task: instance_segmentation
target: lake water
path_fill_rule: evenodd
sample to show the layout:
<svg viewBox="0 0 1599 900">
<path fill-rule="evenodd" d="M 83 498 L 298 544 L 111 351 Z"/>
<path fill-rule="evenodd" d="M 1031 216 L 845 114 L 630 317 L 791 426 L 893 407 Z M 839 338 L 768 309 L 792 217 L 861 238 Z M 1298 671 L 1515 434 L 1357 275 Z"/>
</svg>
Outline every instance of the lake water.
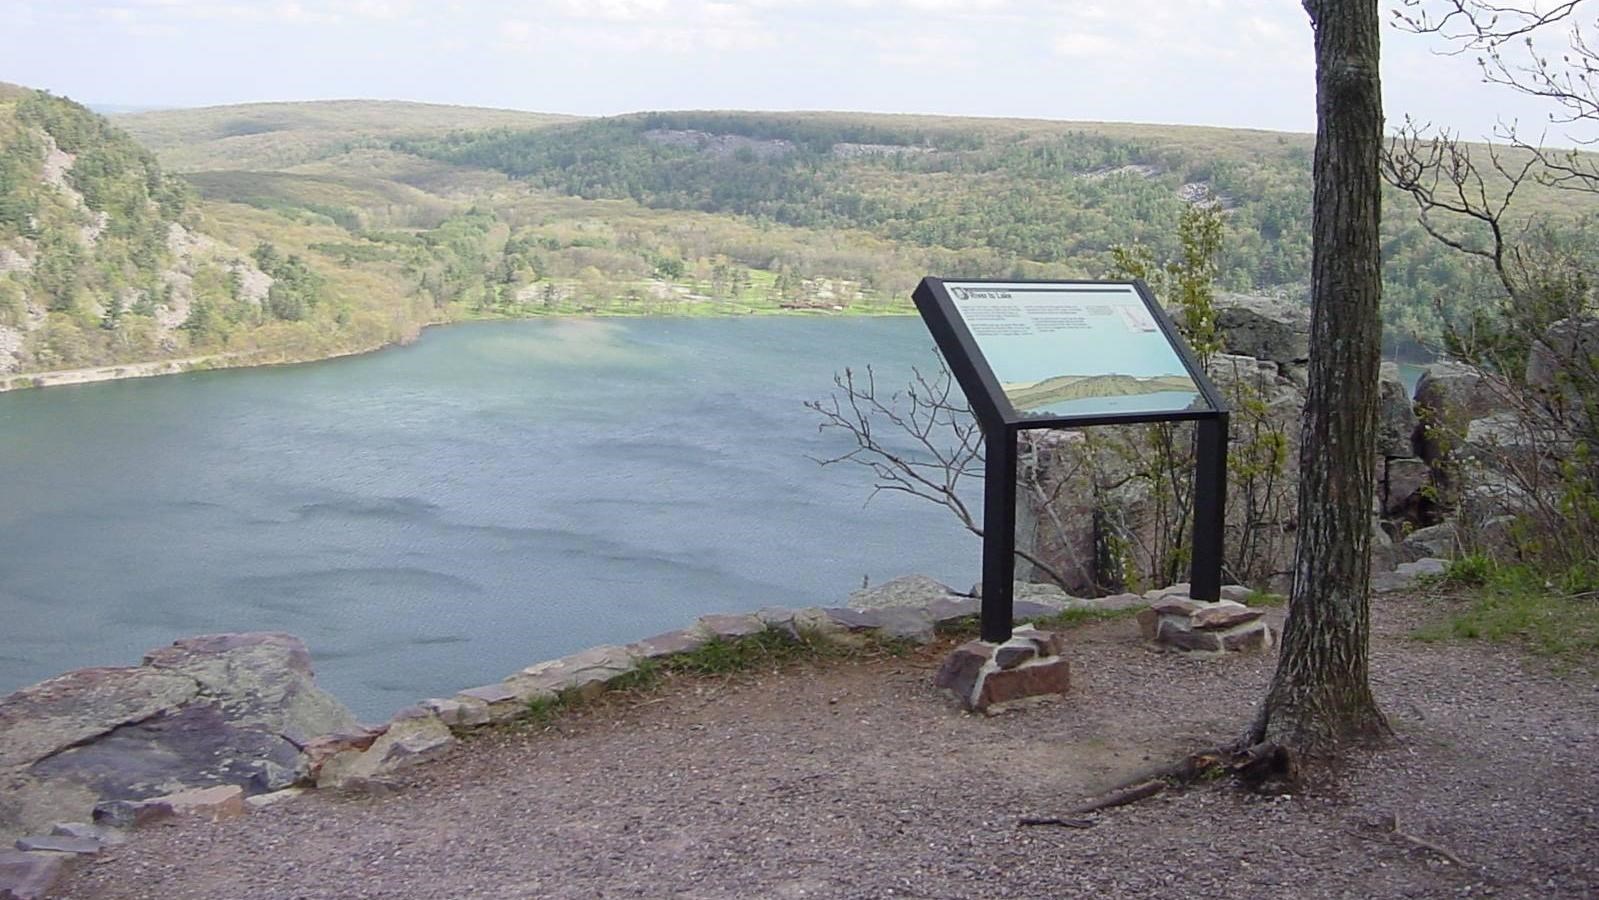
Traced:
<svg viewBox="0 0 1599 900">
<path fill-rule="evenodd" d="M 980 545 L 931 504 L 888 494 L 865 504 L 870 482 L 862 469 L 819 467 L 809 459 L 849 448 L 847 437 L 822 433 L 802 401 L 827 395 L 835 370 L 873 363 L 902 383 L 911 366 L 931 363 L 931 343 L 918 319 L 758 318 L 500 322 L 431 329 L 413 346 L 313 365 L 206 373 L 0 395 L 0 693 L 79 666 L 134 664 L 142 651 L 197 632 L 271 629 L 299 634 L 310 646 L 321 682 L 365 718 L 379 719 L 416 700 L 496 680 L 532 662 L 606 642 L 623 642 L 685 625 L 703 613 L 842 602 L 861 583 L 921 572 L 964 587 L 978 578 Z"/>
</svg>

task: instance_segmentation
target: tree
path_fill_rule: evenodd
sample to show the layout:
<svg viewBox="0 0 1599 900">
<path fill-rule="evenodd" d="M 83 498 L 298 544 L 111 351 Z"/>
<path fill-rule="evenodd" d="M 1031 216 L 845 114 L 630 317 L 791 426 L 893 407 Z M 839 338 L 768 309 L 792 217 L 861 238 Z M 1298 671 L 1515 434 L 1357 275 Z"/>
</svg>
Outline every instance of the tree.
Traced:
<svg viewBox="0 0 1599 900">
<path fill-rule="evenodd" d="M 1297 534 L 1292 592 L 1277 670 L 1245 739 L 1252 746 L 1279 748 L 1292 756 L 1323 756 L 1351 740 L 1384 734 L 1388 728 L 1368 685 L 1371 523 L 1381 347 L 1380 184 L 1379 158 L 1383 144 L 1380 81 L 1380 21 L 1378 0 L 1303 0 L 1314 30 L 1318 129 L 1313 167 L 1311 356 L 1301 452 Z"/>
</svg>

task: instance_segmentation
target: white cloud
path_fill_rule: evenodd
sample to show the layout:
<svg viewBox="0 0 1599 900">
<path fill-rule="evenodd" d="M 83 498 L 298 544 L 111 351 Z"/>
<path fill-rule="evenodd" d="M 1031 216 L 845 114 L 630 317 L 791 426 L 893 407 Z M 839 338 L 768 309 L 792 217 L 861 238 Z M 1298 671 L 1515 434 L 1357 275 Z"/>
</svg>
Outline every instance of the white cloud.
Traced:
<svg viewBox="0 0 1599 900">
<path fill-rule="evenodd" d="M 1053 51 L 1062 56 L 1073 58 L 1104 56 L 1118 52 L 1122 49 L 1119 43 L 1101 34 L 1086 32 L 1070 32 L 1056 36 L 1052 43 Z"/>
</svg>

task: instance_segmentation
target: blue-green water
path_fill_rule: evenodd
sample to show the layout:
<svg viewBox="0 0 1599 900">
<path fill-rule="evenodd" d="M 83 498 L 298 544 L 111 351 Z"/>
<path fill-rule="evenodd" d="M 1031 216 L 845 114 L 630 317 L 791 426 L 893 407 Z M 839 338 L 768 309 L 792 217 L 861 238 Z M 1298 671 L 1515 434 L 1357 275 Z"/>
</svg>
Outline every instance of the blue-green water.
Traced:
<svg viewBox="0 0 1599 900">
<path fill-rule="evenodd" d="M 845 437 L 820 433 L 802 401 L 827 395 L 834 370 L 873 363 L 900 376 L 932 361 L 930 342 L 917 319 L 765 319 L 509 321 L 433 329 L 413 346 L 313 365 L 194 374 L 0 395 L 0 693 L 78 666 L 132 664 L 143 650 L 197 632 L 266 629 L 294 632 L 309 642 L 322 682 L 365 717 L 379 718 L 415 700 L 498 679 L 529 663 L 600 643 L 625 641 L 687 624 L 699 614 L 783 605 L 836 604 L 861 583 L 919 571 L 962 586 L 977 578 L 980 545 L 940 509 L 908 498 L 882 494 L 868 506 L 866 473 L 809 461 L 850 447 Z"/>
</svg>

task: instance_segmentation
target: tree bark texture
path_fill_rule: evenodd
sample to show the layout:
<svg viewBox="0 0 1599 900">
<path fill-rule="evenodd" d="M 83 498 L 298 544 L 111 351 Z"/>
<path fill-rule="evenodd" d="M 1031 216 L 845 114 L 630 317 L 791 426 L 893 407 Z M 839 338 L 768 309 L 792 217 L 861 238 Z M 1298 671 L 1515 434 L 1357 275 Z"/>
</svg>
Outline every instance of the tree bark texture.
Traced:
<svg viewBox="0 0 1599 900">
<path fill-rule="evenodd" d="M 1311 354 L 1303 436 L 1293 585 L 1278 667 L 1249 735 L 1253 742 L 1272 741 L 1300 754 L 1324 755 L 1348 740 L 1387 731 L 1368 684 L 1369 581 L 1381 332 L 1380 197 L 1379 155 L 1383 145 L 1379 66 L 1381 25 L 1378 0 L 1304 0 L 1315 36 L 1318 125 L 1314 167 Z"/>
</svg>

